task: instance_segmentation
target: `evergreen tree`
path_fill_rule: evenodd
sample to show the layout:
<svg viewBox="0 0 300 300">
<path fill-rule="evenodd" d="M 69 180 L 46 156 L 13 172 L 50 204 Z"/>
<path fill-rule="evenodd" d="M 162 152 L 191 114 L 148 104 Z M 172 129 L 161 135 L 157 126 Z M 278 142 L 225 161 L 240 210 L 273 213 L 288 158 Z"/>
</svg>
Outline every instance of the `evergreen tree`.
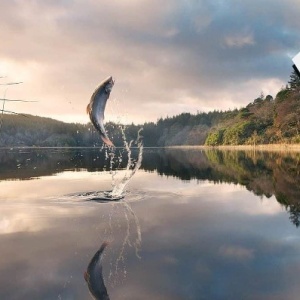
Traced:
<svg viewBox="0 0 300 300">
<path fill-rule="evenodd" d="M 288 83 L 289 83 L 291 91 L 292 90 L 300 90 L 300 78 L 296 72 L 297 71 L 293 70 L 290 76 L 290 79 Z"/>
</svg>

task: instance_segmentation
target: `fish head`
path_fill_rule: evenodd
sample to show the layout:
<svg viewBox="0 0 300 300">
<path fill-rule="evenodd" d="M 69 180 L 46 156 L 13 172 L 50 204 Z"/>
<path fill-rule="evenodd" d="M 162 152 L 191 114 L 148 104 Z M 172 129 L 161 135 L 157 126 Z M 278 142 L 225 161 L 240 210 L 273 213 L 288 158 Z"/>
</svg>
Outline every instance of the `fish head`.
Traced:
<svg viewBox="0 0 300 300">
<path fill-rule="evenodd" d="M 105 90 L 105 92 L 109 94 L 111 91 L 115 81 L 113 79 L 111 75 L 110 77 L 109 77 L 105 80 L 104 80 L 102 84 Z"/>
</svg>

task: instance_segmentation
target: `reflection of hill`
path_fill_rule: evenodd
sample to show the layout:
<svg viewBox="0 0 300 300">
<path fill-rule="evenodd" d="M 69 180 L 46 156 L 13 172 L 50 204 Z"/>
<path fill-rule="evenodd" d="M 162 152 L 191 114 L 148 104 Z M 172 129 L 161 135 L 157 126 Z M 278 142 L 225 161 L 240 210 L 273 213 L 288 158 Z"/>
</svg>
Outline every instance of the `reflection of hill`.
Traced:
<svg viewBox="0 0 300 300">
<path fill-rule="evenodd" d="M 268 197 L 275 196 L 277 200 L 289 210 L 292 222 L 298 226 L 300 222 L 300 153 L 291 153 L 287 154 L 270 152 L 260 152 L 228 151 L 211 150 L 203 151 L 199 150 L 157 149 L 145 149 L 143 157 L 142 167 L 145 171 L 156 172 L 161 175 L 172 176 L 185 180 L 195 179 L 240 184 L 244 186 L 255 194 Z M 50 175 L 69 170 L 77 170 L 84 169 L 91 172 L 109 169 L 109 164 L 105 157 L 105 152 L 98 149 L 17 149 L 13 150 L 0 150 L 0 180 L 21 180 Z M 126 157 L 123 157 L 121 168 L 126 165 Z M 117 148 L 116 155 L 121 152 Z"/>
<path fill-rule="evenodd" d="M 218 157 L 223 156 L 221 160 L 217 161 L 212 165 L 221 172 L 235 177 L 239 183 L 246 186 L 248 190 L 252 191 L 258 195 L 264 195 L 268 197 L 275 195 L 278 201 L 283 204 L 298 203 L 300 194 L 299 186 L 300 182 L 300 175 L 297 169 L 297 165 L 299 164 L 300 154 L 290 154 L 262 152 L 226 152 L 218 153 Z M 208 159 L 210 159 L 211 155 L 208 151 L 207 154 Z"/>
<path fill-rule="evenodd" d="M 169 150 L 165 154 L 169 162 L 167 170 L 158 170 L 159 173 L 177 176 L 183 179 L 197 178 L 198 179 L 207 179 L 216 182 L 230 182 L 243 185 L 250 191 L 257 195 L 263 195 L 267 197 L 274 195 L 279 203 L 283 204 L 290 213 L 290 219 L 296 226 L 300 225 L 300 153 L 280 153 L 260 152 L 228 151 L 208 150 L 203 152 L 192 150 Z"/>
<path fill-rule="evenodd" d="M 145 155 L 144 162 L 150 161 L 152 171 L 154 169 L 161 175 L 173 176 L 185 180 L 196 179 L 239 184 L 244 186 L 256 195 L 270 197 L 274 195 L 279 203 L 285 206 L 290 213 L 290 220 L 298 227 L 300 223 L 300 153 L 294 153 L 257 152 L 208 150 L 204 151 L 198 150 L 190 150 L 168 149 L 168 150 L 152 153 L 152 160 L 149 153 Z M 149 170 L 148 166 L 143 164 L 144 169 Z"/>
<path fill-rule="evenodd" d="M 99 171 L 103 171 L 107 166 L 105 158 L 105 154 L 98 149 L 61 149 L 27 149 L 2 150 L 0 152 L 0 180 L 26 180 L 31 178 L 51 175 L 68 170 L 77 171 L 75 170 L 85 169 L 90 172 Z M 124 159 L 124 163 L 126 163 L 126 159 Z"/>
</svg>

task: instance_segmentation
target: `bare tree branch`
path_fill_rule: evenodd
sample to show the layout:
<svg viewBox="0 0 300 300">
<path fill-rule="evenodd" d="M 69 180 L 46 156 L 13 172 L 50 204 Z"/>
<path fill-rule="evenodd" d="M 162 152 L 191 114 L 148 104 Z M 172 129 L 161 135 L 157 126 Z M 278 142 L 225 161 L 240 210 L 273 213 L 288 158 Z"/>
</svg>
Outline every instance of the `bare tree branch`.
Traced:
<svg viewBox="0 0 300 300">
<path fill-rule="evenodd" d="M 0 108 L 0 112 L 2 112 L 2 116 L 4 112 L 7 113 L 18 115 L 23 116 L 28 118 L 28 116 L 24 114 L 18 113 L 12 111 L 1 109 Z"/>
<path fill-rule="evenodd" d="M 4 98 L 0 98 L 0 101 L 3 101 L 2 108 L 3 109 L 0 109 L 1 116 L 0 123 L 0 130 L 2 129 L 3 123 L 3 117 L 4 113 L 9 113 L 11 114 L 23 116 L 28 118 L 28 116 L 23 114 L 17 113 L 13 111 L 5 110 L 5 103 L 8 102 L 38 102 L 36 101 L 27 100 L 13 99 L 6 99 L 6 93 L 7 89 L 6 89 L 4 94 Z M 24 82 L 8 82 L 10 83 L 6 83 L 0 84 L 0 86 L 4 86 L 17 85 L 22 83 Z M 0 78 L 4 78 L 7 76 L 0 76 Z"/>
<path fill-rule="evenodd" d="M 0 98 L 0 101 L 15 102 L 37 102 L 39 101 L 31 100 L 26 100 L 12 99 Z"/>
<path fill-rule="evenodd" d="M 6 101 L 4 99 L 2 107 L 1 119 L 0 124 L 0 131 L 2 129 L 3 123 L 3 116 L 4 112 L 5 104 Z M 6 98 L 6 96 L 7 88 L 4 93 L 4 98 Z"/>
<path fill-rule="evenodd" d="M 11 82 L 13 83 L 8 83 L 0 84 L 1 86 L 14 85 L 15 85 L 23 83 L 24 82 Z"/>
</svg>

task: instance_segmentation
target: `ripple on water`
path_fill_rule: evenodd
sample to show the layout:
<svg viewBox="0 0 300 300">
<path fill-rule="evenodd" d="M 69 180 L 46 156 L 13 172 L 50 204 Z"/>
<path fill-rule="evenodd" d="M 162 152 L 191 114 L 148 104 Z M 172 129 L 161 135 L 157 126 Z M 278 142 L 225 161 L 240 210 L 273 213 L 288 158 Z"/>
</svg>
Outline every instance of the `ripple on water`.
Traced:
<svg viewBox="0 0 300 300">
<path fill-rule="evenodd" d="M 123 200 L 127 202 L 132 202 L 139 201 L 144 199 L 146 195 L 146 193 L 141 191 L 137 191 L 131 192 L 132 191 L 127 191 L 118 196 L 114 196 L 111 194 L 111 190 L 107 191 L 97 191 L 79 192 L 65 195 L 55 199 L 57 200 L 57 201 L 66 203 L 67 202 L 72 202 L 70 203 L 79 202 L 86 202 L 91 201 L 101 203 L 115 202 L 119 202 Z"/>
</svg>

